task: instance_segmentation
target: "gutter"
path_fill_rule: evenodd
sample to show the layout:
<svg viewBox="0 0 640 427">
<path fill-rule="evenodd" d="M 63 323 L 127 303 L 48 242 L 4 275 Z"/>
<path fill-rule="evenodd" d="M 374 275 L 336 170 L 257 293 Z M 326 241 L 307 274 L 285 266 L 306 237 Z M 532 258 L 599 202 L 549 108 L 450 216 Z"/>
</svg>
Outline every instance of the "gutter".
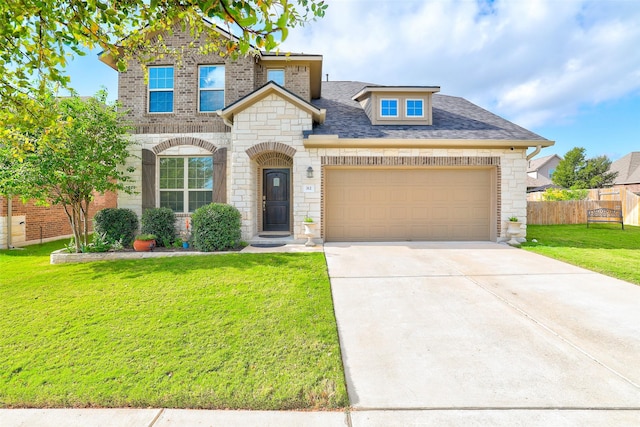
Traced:
<svg viewBox="0 0 640 427">
<path fill-rule="evenodd" d="M 526 160 L 528 161 L 540 152 L 542 148 L 542 145 L 537 145 L 534 151 L 531 153 L 527 155 Z"/>
</svg>

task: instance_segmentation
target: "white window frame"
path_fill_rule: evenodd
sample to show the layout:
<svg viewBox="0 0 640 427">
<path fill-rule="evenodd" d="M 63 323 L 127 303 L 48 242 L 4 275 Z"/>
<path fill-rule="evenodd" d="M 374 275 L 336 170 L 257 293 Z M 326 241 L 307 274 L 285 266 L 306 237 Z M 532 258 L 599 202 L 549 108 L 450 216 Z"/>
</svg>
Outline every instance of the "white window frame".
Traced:
<svg viewBox="0 0 640 427">
<path fill-rule="evenodd" d="M 212 180 L 212 189 L 189 189 L 188 174 L 189 169 L 188 166 L 188 160 L 191 158 L 210 158 L 212 163 L 212 168 L 214 167 L 213 156 L 209 155 L 186 155 L 182 156 L 178 155 L 157 156 L 157 164 L 156 168 L 157 172 L 156 180 L 157 184 L 156 199 L 156 206 L 161 208 L 161 191 L 171 191 L 176 192 L 181 191 L 183 194 L 183 212 L 174 212 L 177 214 L 188 214 L 192 213 L 189 209 L 189 191 L 207 192 L 208 190 L 212 195 L 212 202 L 213 200 L 213 193 L 215 184 Z M 161 188 L 161 172 L 160 163 L 161 159 L 167 159 L 169 158 L 175 159 L 179 158 L 183 159 L 183 188 Z M 212 175 L 212 179 L 213 181 L 213 173 Z"/>
<path fill-rule="evenodd" d="M 162 68 L 169 68 L 173 70 L 172 85 L 171 89 L 165 88 L 156 88 L 152 89 L 150 83 L 147 84 L 147 114 L 173 114 L 175 110 L 175 67 L 172 65 L 159 65 L 155 66 L 149 66 L 147 70 Z M 151 110 L 151 92 L 172 92 L 173 95 L 172 100 L 172 106 L 171 111 L 153 112 Z"/>
<path fill-rule="evenodd" d="M 278 71 L 282 72 L 282 83 L 279 83 L 274 81 L 274 83 L 284 86 L 286 81 L 286 76 L 284 68 L 269 68 L 271 69 L 267 69 L 267 82 L 272 81 L 269 77 L 269 73 L 273 71 Z"/>
<path fill-rule="evenodd" d="M 384 119 L 389 118 L 397 118 L 399 117 L 400 109 L 400 104 L 398 99 L 396 98 L 381 98 L 379 104 L 379 116 Z M 387 115 L 383 114 L 383 107 L 382 105 L 384 101 L 394 101 L 396 104 L 396 114 L 394 115 Z"/>
<path fill-rule="evenodd" d="M 410 99 L 406 99 L 405 102 L 405 117 L 410 118 L 424 118 L 425 110 L 425 103 L 424 99 L 417 98 L 413 99 L 414 98 Z M 422 106 L 421 111 L 422 109 L 422 114 L 420 115 L 409 115 L 408 112 L 408 105 L 409 101 L 417 101 L 421 102 Z"/>
<path fill-rule="evenodd" d="M 201 92 L 206 91 L 206 92 L 221 91 L 223 98 L 223 104 L 222 108 L 224 108 L 225 91 L 226 83 L 226 68 L 224 64 L 202 64 L 198 66 L 197 79 L 198 77 L 197 85 L 198 89 L 197 96 L 197 104 L 199 113 L 215 113 L 217 110 L 206 111 L 202 111 L 200 103 L 201 103 Z M 211 67 L 222 68 L 224 72 L 224 82 L 222 88 L 200 88 L 201 71 L 203 67 Z"/>
</svg>

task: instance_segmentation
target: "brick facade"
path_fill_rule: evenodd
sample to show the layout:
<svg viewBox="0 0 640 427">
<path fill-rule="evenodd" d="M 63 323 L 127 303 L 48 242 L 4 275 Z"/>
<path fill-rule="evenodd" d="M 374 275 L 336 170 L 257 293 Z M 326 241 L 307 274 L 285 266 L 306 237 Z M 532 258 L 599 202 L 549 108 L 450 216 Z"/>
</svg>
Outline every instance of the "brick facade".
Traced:
<svg viewBox="0 0 640 427">
<path fill-rule="evenodd" d="M 39 206 L 33 201 L 23 203 L 20 198 L 16 197 L 12 199 L 12 246 L 19 246 L 53 240 L 69 236 L 73 234 L 67 217 L 61 205 Z M 90 230 L 93 229 L 92 218 L 98 210 L 109 207 L 116 207 L 116 193 L 109 192 L 104 195 L 96 195 L 90 206 L 89 217 Z M 8 205 L 7 198 L 0 198 L 0 248 L 7 248 L 7 215 Z"/>
</svg>

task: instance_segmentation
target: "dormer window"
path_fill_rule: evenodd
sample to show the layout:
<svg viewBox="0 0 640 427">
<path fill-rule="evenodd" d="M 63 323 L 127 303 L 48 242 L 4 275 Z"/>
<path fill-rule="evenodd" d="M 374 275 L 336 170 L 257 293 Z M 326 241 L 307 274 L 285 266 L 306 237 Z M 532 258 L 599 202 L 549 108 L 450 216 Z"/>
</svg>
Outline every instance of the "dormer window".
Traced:
<svg viewBox="0 0 640 427">
<path fill-rule="evenodd" d="M 382 117 L 398 117 L 398 99 L 381 99 L 380 104 L 380 113 Z"/>
<path fill-rule="evenodd" d="M 367 86 L 351 98 L 358 102 L 373 125 L 433 125 L 432 105 L 434 93 L 439 92 L 440 88 L 436 86 Z"/>
<path fill-rule="evenodd" d="M 172 66 L 156 67 L 149 67 L 148 103 L 148 113 L 173 113 L 174 83 L 174 70 Z"/>
<path fill-rule="evenodd" d="M 225 97 L 224 93 L 225 87 L 225 67 L 222 65 L 204 65 L 199 67 L 199 96 L 198 98 L 199 112 L 214 112 L 223 108 L 225 103 Z"/>
<path fill-rule="evenodd" d="M 277 84 L 281 86 L 284 86 L 285 82 L 285 73 L 284 69 L 268 69 L 267 72 L 267 81 L 272 81 Z"/>
<path fill-rule="evenodd" d="M 424 107 L 423 109 L 424 101 L 421 99 L 406 99 L 406 105 L 405 109 L 407 117 L 424 117 Z"/>
</svg>

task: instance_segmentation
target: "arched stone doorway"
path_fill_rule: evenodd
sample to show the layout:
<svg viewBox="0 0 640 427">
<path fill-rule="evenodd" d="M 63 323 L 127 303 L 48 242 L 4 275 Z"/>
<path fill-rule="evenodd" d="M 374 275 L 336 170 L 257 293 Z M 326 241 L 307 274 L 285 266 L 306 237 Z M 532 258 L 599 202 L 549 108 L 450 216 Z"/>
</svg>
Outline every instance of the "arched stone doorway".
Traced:
<svg viewBox="0 0 640 427">
<path fill-rule="evenodd" d="M 256 192 L 258 196 L 256 202 L 256 228 L 258 233 L 277 234 L 291 234 L 293 230 L 292 218 L 293 214 L 293 156 L 297 150 L 285 144 L 272 142 L 257 144 L 246 151 L 252 161 L 256 175 Z"/>
</svg>

